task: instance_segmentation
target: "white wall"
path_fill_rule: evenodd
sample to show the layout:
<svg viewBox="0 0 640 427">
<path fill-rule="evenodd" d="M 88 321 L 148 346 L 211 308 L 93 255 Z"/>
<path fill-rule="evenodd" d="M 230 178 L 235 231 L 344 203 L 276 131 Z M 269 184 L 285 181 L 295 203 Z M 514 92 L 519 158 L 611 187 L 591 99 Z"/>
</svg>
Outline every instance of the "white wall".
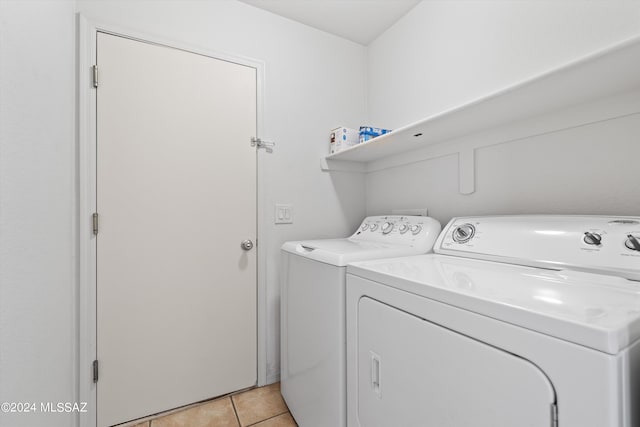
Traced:
<svg viewBox="0 0 640 427">
<path fill-rule="evenodd" d="M 396 128 L 496 91 L 627 38 L 640 34 L 640 1 L 424 1 L 369 46 L 368 57 L 368 103 L 369 121 L 372 125 Z M 633 136 L 637 134 L 640 119 L 637 116 L 479 149 L 476 158 L 476 192 L 468 197 L 458 193 L 458 156 L 453 155 L 368 174 L 367 179 L 367 214 L 383 213 L 394 207 L 428 207 L 431 215 L 444 223 L 456 215 L 515 213 L 640 214 L 640 188 L 637 184 L 640 175 L 630 162 L 640 154 L 640 148 Z"/>
<path fill-rule="evenodd" d="M 74 193 L 73 173 L 74 167 L 74 5 L 72 1 L 42 2 L 0 1 L 0 402 L 64 402 L 74 400 L 75 380 L 75 302 L 72 297 L 75 275 L 73 233 Z M 68 414 L 0 414 L 0 425 L 4 427 L 35 426 L 68 426 L 72 422 Z"/>
<path fill-rule="evenodd" d="M 263 155 L 266 171 L 267 229 L 268 376 L 272 382 L 279 376 L 279 284 L 280 246 L 285 240 L 339 236 L 352 232 L 364 215 L 364 177 L 340 173 L 321 173 L 319 158 L 328 151 L 328 130 L 339 125 L 358 126 L 365 117 L 365 47 L 232 0 L 200 1 L 10 1 L 0 0 L 1 120 L 0 135 L 0 267 L 0 401 L 71 401 L 75 400 L 76 327 L 76 270 L 74 233 L 75 179 L 74 107 L 75 33 L 75 10 L 87 18 L 203 49 L 231 53 L 265 61 L 264 136 L 277 142 L 273 155 Z M 0 426 L 70 426 L 70 418 L 63 415 L 7 417 L 0 413 Z M 293 203 L 295 218 L 294 225 L 273 225 L 275 203 Z"/>
</svg>

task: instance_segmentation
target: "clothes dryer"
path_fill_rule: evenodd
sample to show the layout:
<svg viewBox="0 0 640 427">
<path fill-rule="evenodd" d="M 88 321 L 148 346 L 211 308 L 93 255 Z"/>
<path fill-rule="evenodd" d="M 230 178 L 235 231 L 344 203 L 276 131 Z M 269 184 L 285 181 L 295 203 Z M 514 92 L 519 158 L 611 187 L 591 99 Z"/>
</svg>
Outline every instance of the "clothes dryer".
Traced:
<svg viewBox="0 0 640 427">
<path fill-rule="evenodd" d="M 350 426 L 373 427 L 404 426 L 475 427 L 640 427 L 640 226 L 640 217 L 510 216 L 454 218 L 442 232 L 434 248 L 435 254 L 355 263 L 347 267 L 348 416 Z"/>
</svg>

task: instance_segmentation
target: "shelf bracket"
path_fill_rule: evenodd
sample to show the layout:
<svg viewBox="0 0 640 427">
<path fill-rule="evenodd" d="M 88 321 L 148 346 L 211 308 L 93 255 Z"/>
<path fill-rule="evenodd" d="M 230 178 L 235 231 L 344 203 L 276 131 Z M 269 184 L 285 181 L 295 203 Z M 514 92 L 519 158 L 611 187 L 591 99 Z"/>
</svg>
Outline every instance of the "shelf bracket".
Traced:
<svg viewBox="0 0 640 427">
<path fill-rule="evenodd" d="M 459 160 L 459 193 L 467 195 L 475 192 L 475 150 L 472 148 L 468 148 L 460 151 L 458 154 Z"/>
<path fill-rule="evenodd" d="M 360 162 L 341 160 L 336 160 L 328 159 L 325 157 L 321 157 L 321 170 L 324 171 L 348 172 L 355 173 L 366 173 L 366 166 L 364 163 Z"/>
</svg>

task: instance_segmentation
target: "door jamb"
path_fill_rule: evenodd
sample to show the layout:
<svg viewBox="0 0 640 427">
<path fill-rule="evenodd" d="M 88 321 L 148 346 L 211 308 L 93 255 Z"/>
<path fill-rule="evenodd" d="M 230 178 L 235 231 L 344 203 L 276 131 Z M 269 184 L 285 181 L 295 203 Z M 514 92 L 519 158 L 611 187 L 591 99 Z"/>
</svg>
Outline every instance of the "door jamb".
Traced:
<svg viewBox="0 0 640 427">
<path fill-rule="evenodd" d="M 263 137 L 265 65 L 263 61 L 232 54 L 208 50 L 114 26 L 94 21 L 78 13 L 77 18 L 78 39 L 77 44 L 77 158 L 76 162 L 77 204 L 77 251 L 78 267 L 75 291 L 78 310 L 75 325 L 78 344 L 76 350 L 78 366 L 76 389 L 77 401 L 87 402 L 88 413 L 79 414 L 78 424 L 83 427 L 95 427 L 97 422 L 96 415 L 96 386 L 93 382 L 92 364 L 97 355 L 96 316 L 96 240 L 92 230 L 92 215 L 96 210 L 96 140 L 97 136 L 96 117 L 96 91 L 93 85 L 92 67 L 97 61 L 96 49 L 97 33 L 102 32 L 144 42 L 177 49 L 251 67 L 256 69 L 256 137 Z M 257 257 L 257 386 L 267 385 L 266 281 L 267 275 L 266 251 L 267 243 L 266 221 L 258 212 L 266 212 L 267 174 L 267 162 L 263 157 L 268 154 L 263 150 L 256 150 L 256 182 Z"/>
</svg>

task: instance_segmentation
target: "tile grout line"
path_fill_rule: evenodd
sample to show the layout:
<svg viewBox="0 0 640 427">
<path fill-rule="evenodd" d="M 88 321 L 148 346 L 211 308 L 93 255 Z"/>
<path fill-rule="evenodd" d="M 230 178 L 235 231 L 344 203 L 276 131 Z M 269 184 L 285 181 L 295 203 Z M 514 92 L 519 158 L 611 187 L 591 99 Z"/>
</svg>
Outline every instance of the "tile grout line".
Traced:
<svg viewBox="0 0 640 427">
<path fill-rule="evenodd" d="M 291 412 L 287 410 L 283 412 L 272 416 L 256 422 L 244 427 L 251 427 L 263 422 L 280 416 Z"/>
<path fill-rule="evenodd" d="M 229 398 L 231 401 L 234 412 L 235 415 L 238 422 L 238 426 L 241 427 L 242 427 L 242 423 L 240 422 L 238 413 L 236 408 L 235 403 L 233 399 L 233 396 L 229 396 Z"/>
</svg>

